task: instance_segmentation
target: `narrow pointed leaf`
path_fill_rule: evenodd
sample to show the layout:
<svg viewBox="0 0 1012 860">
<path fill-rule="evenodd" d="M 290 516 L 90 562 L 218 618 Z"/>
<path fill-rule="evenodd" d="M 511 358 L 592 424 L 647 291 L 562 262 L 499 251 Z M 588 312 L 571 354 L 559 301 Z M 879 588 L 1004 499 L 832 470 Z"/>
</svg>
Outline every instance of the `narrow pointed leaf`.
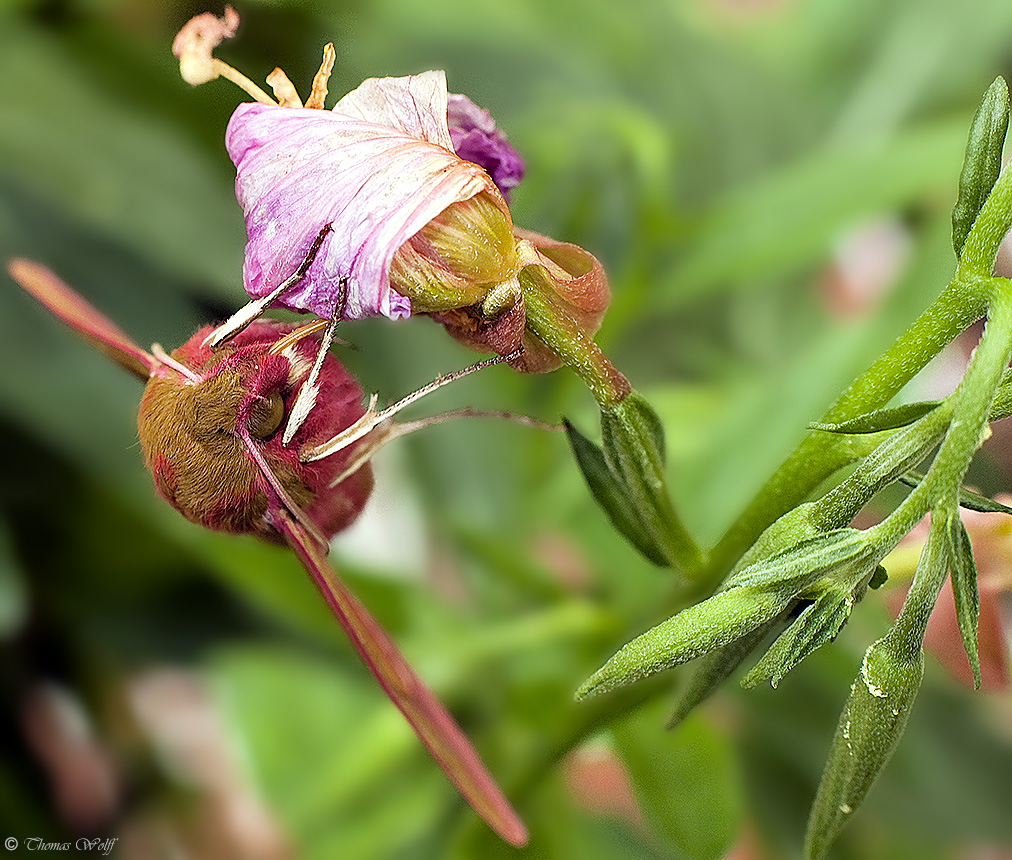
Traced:
<svg viewBox="0 0 1012 860">
<path fill-rule="evenodd" d="M 861 434 L 872 433 L 899 428 L 910 424 L 938 407 L 940 401 L 922 401 L 877 410 L 859 415 L 840 423 L 812 423 L 808 425 L 809 429 L 844 434 Z"/>
<path fill-rule="evenodd" d="M 775 688 L 789 671 L 819 647 L 835 638 L 848 618 L 853 606 L 853 598 L 849 590 L 837 586 L 828 588 L 815 601 L 808 605 L 786 631 L 780 636 L 741 682 L 742 687 L 749 688 L 767 680 Z"/>
<path fill-rule="evenodd" d="M 669 730 L 675 728 L 699 705 L 711 696 L 765 640 L 783 627 L 792 610 L 792 605 L 788 607 L 774 618 L 741 637 L 701 657 L 692 674 L 682 688 L 666 726 Z"/>
<path fill-rule="evenodd" d="M 979 599 L 977 585 L 977 572 L 968 535 L 962 522 L 957 514 L 950 519 L 949 526 L 950 575 L 958 624 L 964 646 L 973 676 L 975 688 L 979 688 L 981 683 L 981 674 L 977 643 L 978 633 Z"/>
<path fill-rule="evenodd" d="M 362 660 L 391 700 L 403 714 L 431 755 L 460 793 L 493 830 L 513 846 L 524 846 L 528 837 L 526 829 L 481 761 L 470 742 L 450 715 L 414 671 L 383 629 L 337 577 L 318 545 L 285 510 L 277 510 L 274 514 L 276 524 L 300 560 L 330 609 L 345 631 Z"/>
<path fill-rule="evenodd" d="M 1012 508 L 987 497 L 961 487 L 959 495 L 959 506 L 969 510 L 986 513 L 1000 513 L 1012 515 Z M 903 483 L 912 487 L 918 486 L 923 479 L 923 474 L 910 470 L 898 479 Z"/>
<path fill-rule="evenodd" d="M 700 551 L 684 529 L 673 508 L 666 483 L 664 430 L 659 418 L 644 398 L 636 392 L 632 392 L 618 403 L 601 411 L 602 451 L 609 468 L 626 489 L 637 519 L 653 544 L 658 547 L 671 564 L 677 563 L 690 570 L 698 565 Z"/>
<path fill-rule="evenodd" d="M 952 239 L 956 257 L 960 257 L 966 238 L 983 204 L 995 183 L 1001 170 L 1003 148 L 1009 120 L 1009 97 L 1007 85 L 1002 78 L 998 76 L 987 90 L 974 117 L 968 137 L 962 170 L 960 175 L 958 197 L 952 213 Z"/>
<path fill-rule="evenodd" d="M 610 469 L 601 449 L 575 429 L 568 420 L 564 420 L 564 425 L 574 457 L 595 500 L 618 531 L 651 562 L 660 566 L 667 566 L 672 562 L 643 527 L 640 522 L 628 490 Z"/>
<path fill-rule="evenodd" d="M 782 553 L 749 566 L 736 574 L 725 583 L 725 589 L 702 602 L 689 607 L 628 643 L 581 686 L 577 693 L 578 700 L 620 687 L 696 658 L 748 634 L 780 614 L 792 599 L 830 571 L 851 564 L 863 566 L 875 563 L 871 556 L 873 550 L 862 533 L 853 529 L 842 529 L 801 543 Z"/>
</svg>

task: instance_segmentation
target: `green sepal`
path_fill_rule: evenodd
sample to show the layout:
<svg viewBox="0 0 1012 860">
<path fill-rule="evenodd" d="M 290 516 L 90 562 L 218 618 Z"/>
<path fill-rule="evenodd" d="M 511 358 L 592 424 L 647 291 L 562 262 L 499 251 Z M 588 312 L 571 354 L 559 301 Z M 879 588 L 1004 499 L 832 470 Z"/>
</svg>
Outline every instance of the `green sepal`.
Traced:
<svg viewBox="0 0 1012 860">
<path fill-rule="evenodd" d="M 615 475 L 610 468 L 601 448 L 582 435 L 569 421 L 564 419 L 564 425 L 574 457 L 595 500 L 618 531 L 651 562 L 660 566 L 668 566 L 672 561 L 641 525 L 634 502 L 624 482 Z"/>
<path fill-rule="evenodd" d="M 981 674 L 977 643 L 978 632 L 979 600 L 977 585 L 977 572 L 968 534 L 957 513 L 950 518 L 948 548 L 950 555 L 950 575 L 958 624 L 962 640 L 973 675 L 975 688 L 979 688 L 981 683 Z"/>
<path fill-rule="evenodd" d="M 830 573 L 852 567 L 869 570 L 877 564 L 876 549 L 861 531 L 849 528 L 836 530 L 802 542 L 783 552 L 743 568 L 726 581 L 723 589 L 706 600 L 689 607 L 628 643 L 581 686 L 576 695 L 580 699 L 620 687 L 689 661 L 742 637 L 779 615 L 796 596 Z"/>
<path fill-rule="evenodd" d="M 961 487 L 959 494 L 959 506 L 966 509 L 986 513 L 1000 513 L 1012 515 L 1012 508 Z M 920 473 L 913 471 L 907 471 L 899 480 L 908 486 L 915 487 L 919 485 L 924 476 Z"/>
<path fill-rule="evenodd" d="M 803 855 L 806 860 L 819 860 L 825 856 L 840 830 L 863 800 L 867 792 L 893 753 L 905 729 L 920 684 L 923 671 L 923 651 L 918 647 L 911 653 L 910 645 L 892 632 L 868 649 L 840 718 L 809 818 Z"/>
<path fill-rule="evenodd" d="M 665 559 L 659 563 L 678 567 L 684 571 L 696 571 L 700 561 L 700 552 L 675 513 L 668 491 L 666 479 L 664 428 L 659 418 L 643 396 L 633 390 L 619 402 L 601 409 L 602 454 L 612 475 L 625 491 L 638 529 L 646 536 L 643 543 L 650 552 L 645 553 L 650 560 Z"/>
<path fill-rule="evenodd" d="M 701 657 L 693 672 L 681 689 L 666 727 L 673 730 L 699 705 L 711 696 L 741 665 L 766 640 L 784 627 L 796 605 L 793 601 L 780 614 L 741 637 Z"/>
<path fill-rule="evenodd" d="M 788 672 L 820 646 L 834 639 L 848 618 L 855 602 L 852 590 L 837 583 L 828 583 L 826 587 L 818 597 L 805 608 L 794 622 L 778 638 L 741 682 L 741 687 L 750 688 L 768 680 L 775 689 Z"/>
<path fill-rule="evenodd" d="M 856 416 L 846 421 L 835 423 L 810 423 L 807 429 L 844 434 L 864 434 L 896 429 L 910 424 L 940 406 L 940 401 L 921 401 L 893 407 L 879 409 Z"/>
<path fill-rule="evenodd" d="M 642 396 L 633 392 L 619 403 L 601 411 L 602 451 L 612 473 L 625 485 L 641 525 L 651 542 L 670 560 L 678 556 L 668 526 L 675 518 L 666 486 L 664 428 L 659 418 Z"/>
<path fill-rule="evenodd" d="M 990 86 L 983 97 L 970 128 L 959 184 L 957 200 L 952 213 L 952 240 L 956 258 L 960 258 L 966 238 L 1001 171 L 1003 148 L 1009 121 L 1009 93 L 1005 81 L 999 76 Z"/>
</svg>

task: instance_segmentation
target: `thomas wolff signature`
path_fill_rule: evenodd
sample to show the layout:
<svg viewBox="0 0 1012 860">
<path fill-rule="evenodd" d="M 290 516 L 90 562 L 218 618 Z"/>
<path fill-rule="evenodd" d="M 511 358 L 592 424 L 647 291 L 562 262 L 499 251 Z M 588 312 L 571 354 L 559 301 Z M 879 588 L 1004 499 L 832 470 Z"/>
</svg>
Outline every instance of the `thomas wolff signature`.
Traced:
<svg viewBox="0 0 1012 860">
<path fill-rule="evenodd" d="M 103 855 L 108 855 L 117 841 L 119 837 L 101 838 L 80 838 L 74 842 L 50 842 L 38 837 L 30 837 L 19 842 L 15 837 L 7 837 L 4 842 L 4 847 L 9 851 L 15 851 L 21 843 L 27 851 L 67 851 L 71 850 L 84 851 L 95 851 Z"/>
</svg>

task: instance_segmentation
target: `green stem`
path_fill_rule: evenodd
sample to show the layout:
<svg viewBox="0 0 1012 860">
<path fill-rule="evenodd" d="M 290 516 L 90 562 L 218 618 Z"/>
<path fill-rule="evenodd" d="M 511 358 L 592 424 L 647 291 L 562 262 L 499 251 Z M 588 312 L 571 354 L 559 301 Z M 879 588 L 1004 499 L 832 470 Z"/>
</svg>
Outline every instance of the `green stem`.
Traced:
<svg viewBox="0 0 1012 860">
<path fill-rule="evenodd" d="M 946 435 L 925 478 L 893 513 L 871 531 L 879 533 L 885 543 L 897 543 L 932 507 L 940 497 L 958 493 L 960 485 L 973 455 L 982 441 L 996 391 L 1012 354 L 1012 282 L 993 278 L 991 285 L 987 324 L 962 380 L 948 399 L 952 401 L 953 417 Z"/>
<path fill-rule="evenodd" d="M 938 500 L 932 510 L 928 537 L 912 583 L 900 613 L 888 635 L 907 659 L 915 659 L 923 646 L 923 640 L 930 615 L 948 573 L 948 562 L 945 551 L 950 517 L 957 515 L 958 505 L 953 494 L 949 493 Z"/>
<path fill-rule="evenodd" d="M 952 281 L 942 293 L 900 337 L 862 374 L 850 385 L 819 421 L 823 423 L 836 423 L 882 407 L 953 338 L 981 316 L 992 279 L 973 278 Z M 710 554 L 710 565 L 714 576 L 719 578 L 769 524 L 782 514 L 801 503 L 822 482 L 855 458 L 849 446 L 836 434 L 812 431 L 775 472 Z"/>
<path fill-rule="evenodd" d="M 603 410 L 620 403 L 629 393 L 631 388 L 627 380 L 611 363 L 587 333 L 566 309 L 556 293 L 546 281 L 539 266 L 528 266 L 522 270 L 518 278 L 525 307 L 527 329 L 537 337 L 585 382 Z"/>
</svg>

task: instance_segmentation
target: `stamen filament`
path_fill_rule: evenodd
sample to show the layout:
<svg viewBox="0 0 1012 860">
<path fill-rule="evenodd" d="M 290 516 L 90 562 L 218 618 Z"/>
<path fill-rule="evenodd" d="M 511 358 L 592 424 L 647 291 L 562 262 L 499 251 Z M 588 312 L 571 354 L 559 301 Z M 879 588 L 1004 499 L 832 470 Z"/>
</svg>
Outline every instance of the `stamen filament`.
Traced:
<svg viewBox="0 0 1012 860">
<path fill-rule="evenodd" d="M 329 77 L 334 66 L 336 55 L 333 43 L 327 43 L 324 47 L 321 65 L 313 80 L 311 93 L 305 104 L 306 108 L 324 109 L 328 88 Z"/>
<path fill-rule="evenodd" d="M 277 106 L 277 102 L 255 83 L 240 72 L 216 57 L 212 57 L 212 64 L 215 71 L 221 76 L 227 79 L 251 96 L 258 102 L 269 105 Z"/>
</svg>

